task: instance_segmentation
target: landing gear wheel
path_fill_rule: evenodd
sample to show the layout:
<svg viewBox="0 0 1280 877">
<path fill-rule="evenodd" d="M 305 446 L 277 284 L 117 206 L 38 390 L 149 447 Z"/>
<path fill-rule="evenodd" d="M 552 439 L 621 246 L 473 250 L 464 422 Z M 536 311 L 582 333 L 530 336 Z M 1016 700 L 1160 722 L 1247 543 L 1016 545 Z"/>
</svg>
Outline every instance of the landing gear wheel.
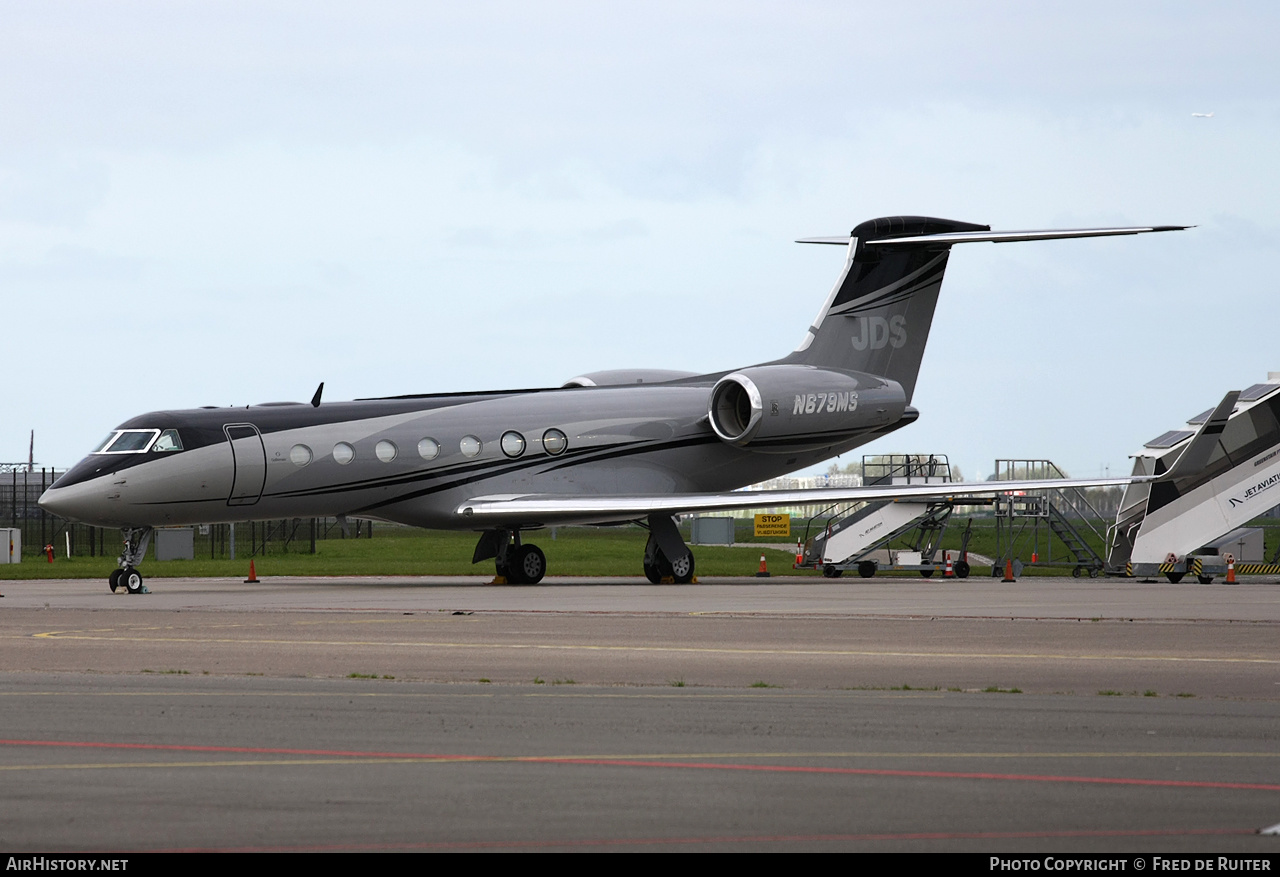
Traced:
<svg viewBox="0 0 1280 877">
<path fill-rule="evenodd" d="M 1082 566 L 1075 566 L 1072 571 L 1072 578 L 1080 578 L 1083 572 Z"/>
<path fill-rule="evenodd" d="M 919 571 L 922 578 L 928 578 L 932 577 L 935 571 L 932 569 L 925 569 Z"/>
<path fill-rule="evenodd" d="M 844 570 L 838 568 L 831 564 L 825 564 L 822 571 L 824 577 L 829 578 L 840 578 Z"/>
<path fill-rule="evenodd" d="M 109 576 L 109 586 L 112 593 L 115 593 L 121 584 L 121 579 L 123 575 L 123 569 L 114 569 Z"/>
<path fill-rule="evenodd" d="M 670 562 L 658 546 L 656 539 L 651 535 L 646 545 L 643 563 L 644 572 L 649 581 L 655 584 L 661 584 L 663 579 L 669 578 L 676 584 L 689 584 L 694 578 L 694 559 L 692 553 L 686 549 L 683 557 L 674 563 Z"/>
<path fill-rule="evenodd" d="M 1207 585 L 1210 584 L 1214 581 L 1214 576 L 1207 576 L 1202 575 L 1198 576 L 1197 575 L 1198 583 Z"/>
<path fill-rule="evenodd" d="M 522 546 L 518 549 L 514 571 L 518 579 L 517 583 L 531 585 L 539 583 L 546 573 L 546 559 L 542 551 L 534 545 L 529 544 Z"/>
<path fill-rule="evenodd" d="M 121 575 L 120 582 L 130 594 L 138 594 L 143 592 L 143 578 L 136 569 L 130 567 L 123 570 Z"/>
<path fill-rule="evenodd" d="M 858 572 L 861 578 L 870 578 L 875 575 L 877 568 L 875 562 L 871 561 L 863 561 L 858 564 Z"/>
<path fill-rule="evenodd" d="M 970 566 L 967 561 L 961 560 L 955 562 L 953 565 L 953 571 L 956 578 L 963 579 L 967 578 L 971 571 Z"/>
<path fill-rule="evenodd" d="M 1175 584 L 1180 583 L 1186 573 L 1170 573 L 1165 573 L 1166 577 L 1170 583 Z"/>
<path fill-rule="evenodd" d="M 694 558 L 691 552 L 686 551 L 683 557 L 673 562 L 660 555 L 660 567 L 670 575 L 676 584 L 687 584 L 691 582 L 694 576 Z"/>
</svg>

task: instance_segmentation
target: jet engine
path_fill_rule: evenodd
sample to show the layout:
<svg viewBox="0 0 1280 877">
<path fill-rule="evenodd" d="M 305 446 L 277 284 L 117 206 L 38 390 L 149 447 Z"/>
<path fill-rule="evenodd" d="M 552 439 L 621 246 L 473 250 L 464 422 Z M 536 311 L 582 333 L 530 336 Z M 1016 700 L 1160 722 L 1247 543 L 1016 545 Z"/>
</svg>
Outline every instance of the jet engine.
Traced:
<svg viewBox="0 0 1280 877">
<path fill-rule="evenodd" d="M 712 390 L 708 407 L 709 423 L 717 436 L 728 443 L 754 450 L 786 452 L 832 445 L 863 432 L 895 423 L 906 409 L 905 394 L 900 384 L 870 375 L 798 365 L 780 364 L 750 367 L 721 377 Z"/>
</svg>

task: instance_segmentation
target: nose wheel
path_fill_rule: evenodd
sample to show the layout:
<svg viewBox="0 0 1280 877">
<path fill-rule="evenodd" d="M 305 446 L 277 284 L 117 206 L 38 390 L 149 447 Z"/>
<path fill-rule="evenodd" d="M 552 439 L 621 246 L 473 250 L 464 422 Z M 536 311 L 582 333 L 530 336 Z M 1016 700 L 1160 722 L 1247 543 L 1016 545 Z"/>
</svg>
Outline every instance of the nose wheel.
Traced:
<svg viewBox="0 0 1280 877">
<path fill-rule="evenodd" d="M 152 527 L 124 529 L 125 538 L 122 554 L 118 559 L 119 568 L 111 572 L 108 583 L 113 594 L 122 586 L 130 594 L 148 593 L 143 580 L 135 565 L 144 558 L 152 531 Z"/>
</svg>

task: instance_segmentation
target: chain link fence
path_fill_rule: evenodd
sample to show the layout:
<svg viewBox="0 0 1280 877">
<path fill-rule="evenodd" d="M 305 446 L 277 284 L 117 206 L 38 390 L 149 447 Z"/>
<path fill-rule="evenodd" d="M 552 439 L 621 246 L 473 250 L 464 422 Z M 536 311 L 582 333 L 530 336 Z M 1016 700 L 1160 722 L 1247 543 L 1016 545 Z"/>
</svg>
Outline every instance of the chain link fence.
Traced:
<svg viewBox="0 0 1280 877">
<path fill-rule="evenodd" d="M 51 545 L 57 557 L 70 556 L 115 558 L 120 553 L 124 537 L 120 530 L 99 528 L 72 522 L 46 512 L 37 505 L 40 497 L 63 471 L 47 468 L 24 470 L 0 471 L 0 526 L 21 530 L 23 555 L 29 558 L 42 553 Z M 347 520 L 345 527 L 336 517 L 322 518 L 299 518 L 226 524 L 199 525 L 192 527 L 194 558 L 245 559 L 283 553 L 315 553 L 317 541 L 335 538 L 372 538 L 373 521 Z M 148 555 L 154 556 L 154 539 Z"/>
</svg>

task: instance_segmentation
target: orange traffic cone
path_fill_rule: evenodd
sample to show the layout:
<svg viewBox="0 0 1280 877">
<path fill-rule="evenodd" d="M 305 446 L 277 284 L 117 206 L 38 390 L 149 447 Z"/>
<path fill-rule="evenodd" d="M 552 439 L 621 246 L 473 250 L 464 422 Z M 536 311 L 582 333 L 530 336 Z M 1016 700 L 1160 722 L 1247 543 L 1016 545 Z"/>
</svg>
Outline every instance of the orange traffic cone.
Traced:
<svg viewBox="0 0 1280 877">
<path fill-rule="evenodd" d="M 1234 565 L 1234 558 L 1229 558 L 1227 565 L 1227 574 L 1225 582 L 1227 584 L 1235 584 L 1237 583 Z"/>
<path fill-rule="evenodd" d="M 1002 581 L 1005 582 L 1012 582 L 1016 581 L 1013 572 L 1013 563 L 1012 559 L 1006 560 L 1005 575 Z"/>
<path fill-rule="evenodd" d="M 949 551 L 946 555 L 946 561 L 944 573 L 944 577 L 949 578 L 954 577 L 953 563 Z"/>
<path fill-rule="evenodd" d="M 770 577 L 770 573 L 767 571 L 766 558 L 764 554 L 760 554 L 760 565 L 759 570 L 756 574 L 756 577 Z"/>
<path fill-rule="evenodd" d="M 254 562 L 251 558 L 249 576 L 243 583 L 260 583 L 256 576 Z"/>
<path fill-rule="evenodd" d="M 798 540 L 797 544 L 795 560 L 797 566 L 803 565 L 804 557 L 804 552 L 800 540 Z"/>
</svg>

